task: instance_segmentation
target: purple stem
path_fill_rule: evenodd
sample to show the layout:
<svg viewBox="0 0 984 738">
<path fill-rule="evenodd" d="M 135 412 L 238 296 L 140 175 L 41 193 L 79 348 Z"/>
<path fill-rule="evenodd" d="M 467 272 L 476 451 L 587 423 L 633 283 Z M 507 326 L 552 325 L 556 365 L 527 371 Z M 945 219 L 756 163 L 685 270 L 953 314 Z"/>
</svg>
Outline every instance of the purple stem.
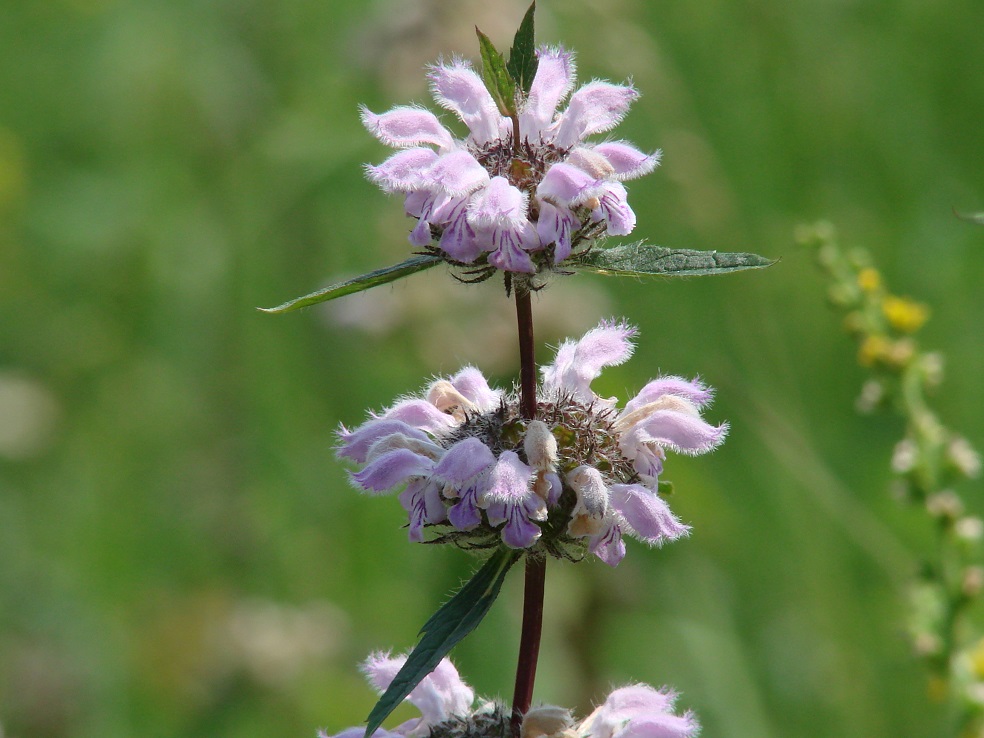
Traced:
<svg viewBox="0 0 984 738">
<path fill-rule="evenodd" d="M 523 618 L 511 721 L 514 738 L 519 738 L 523 717 L 531 706 L 542 628 L 546 559 L 542 556 L 527 556 L 526 562 Z M 520 379 L 520 407 L 523 417 L 528 420 L 535 418 L 537 406 L 536 393 L 536 372 L 531 300 L 529 291 L 517 291 L 515 296 L 516 302 L 521 364 Z"/>
</svg>

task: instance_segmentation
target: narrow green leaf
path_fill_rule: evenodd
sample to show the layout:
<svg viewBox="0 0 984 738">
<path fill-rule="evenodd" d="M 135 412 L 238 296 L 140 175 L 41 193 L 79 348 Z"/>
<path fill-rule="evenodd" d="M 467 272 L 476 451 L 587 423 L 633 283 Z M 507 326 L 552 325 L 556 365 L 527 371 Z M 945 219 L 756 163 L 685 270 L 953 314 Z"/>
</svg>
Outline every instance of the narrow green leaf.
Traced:
<svg viewBox="0 0 984 738">
<path fill-rule="evenodd" d="M 966 214 L 958 212 L 954 210 L 956 216 L 961 219 L 975 224 L 984 225 L 984 212 L 974 213 L 968 213 Z"/>
<path fill-rule="evenodd" d="M 538 60 L 535 53 L 535 43 L 534 22 L 535 0 L 533 1 L 515 35 L 509 54 L 507 69 L 511 77 L 524 94 L 529 93 L 538 65 Z"/>
<path fill-rule="evenodd" d="M 273 314 L 287 313 L 294 310 L 359 292 L 400 279 L 430 268 L 442 262 L 440 257 L 427 255 L 417 255 L 399 264 L 371 272 L 337 284 L 332 285 L 272 308 L 257 308 L 262 311 Z"/>
<path fill-rule="evenodd" d="M 624 276 L 701 276 L 768 267 L 777 261 L 754 254 L 665 248 L 642 241 L 608 248 L 593 249 L 574 263 L 583 270 L 607 275 Z"/>
<path fill-rule="evenodd" d="M 427 675 L 431 673 L 452 648 L 473 630 L 485 616 L 498 595 L 508 570 L 520 558 L 520 551 L 500 548 L 449 601 L 440 607 L 421 629 L 422 638 L 368 716 L 365 737 L 369 738 L 389 715 Z"/>
<path fill-rule="evenodd" d="M 476 27 L 476 32 L 479 39 L 482 64 L 481 76 L 486 86 L 496 103 L 501 113 L 505 116 L 512 116 L 516 114 L 515 97 L 516 85 L 507 69 L 504 57 L 495 47 L 487 36 Z"/>
</svg>

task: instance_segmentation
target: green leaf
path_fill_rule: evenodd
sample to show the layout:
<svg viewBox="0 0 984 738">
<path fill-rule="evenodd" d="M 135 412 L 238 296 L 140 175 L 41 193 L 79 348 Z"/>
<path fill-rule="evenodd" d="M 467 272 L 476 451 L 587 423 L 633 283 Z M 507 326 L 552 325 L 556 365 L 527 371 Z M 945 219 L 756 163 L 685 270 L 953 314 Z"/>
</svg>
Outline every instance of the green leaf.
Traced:
<svg viewBox="0 0 984 738">
<path fill-rule="evenodd" d="M 768 267 L 776 262 L 756 254 L 666 248 L 641 241 L 608 248 L 593 249 L 575 261 L 575 265 L 583 270 L 607 275 L 640 277 L 653 275 L 672 276 L 701 276 Z"/>
<path fill-rule="evenodd" d="M 954 210 L 954 214 L 961 219 L 975 224 L 984 225 L 984 212 L 964 214 Z"/>
<path fill-rule="evenodd" d="M 512 116 L 516 114 L 515 94 L 516 84 L 507 69 L 503 55 L 497 50 L 488 37 L 476 27 L 476 32 L 479 39 L 482 64 L 481 76 L 486 86 L 496 103 L 501 113 L 505 116 Z"/>
<path fill-rule="evenodd" d="M 538 60 L 535 53 L 534 17 L 535 9 L 535 0 L 528 10 L 514 38 L 507 65 L 507 69 L 511 77 L 524 94 L 529 93 L 538 65 Z"/>
<path fill-rule="evenodd" d="M 399 264 L 374 271 L 337 284 L 332 285 L 272 308 L 257 308 L 262 311 L 273 314 L 284 313 L 366 290 L 373 287 L 395 281 L 432 267 L 444 261 L 439 257 L 427 255 L 417 255 Z"/>
<path fill-rule="evenodd" d="M 422 638 L 368 716 L 365 737 L 369 738 L 389 715 L 427 675 L 431 673 L 452 648 L 474 629 L 485 616 L 498 595 L 508 570 L 520 557 L 520 551 L 500 548 L 447 603 L 440 607 L 421 629 Z"/>
</svg>

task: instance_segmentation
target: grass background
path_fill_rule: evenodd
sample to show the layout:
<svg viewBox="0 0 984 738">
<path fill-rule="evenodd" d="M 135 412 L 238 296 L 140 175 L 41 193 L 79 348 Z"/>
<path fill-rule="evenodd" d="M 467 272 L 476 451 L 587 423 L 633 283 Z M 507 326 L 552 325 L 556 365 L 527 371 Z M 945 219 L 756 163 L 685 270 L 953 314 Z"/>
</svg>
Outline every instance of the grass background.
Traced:
<svg viewBox="0 0 984 738">
<path fill-rule="evenodd" d="M 407 545 L 396 500 L 359 497 L 332 456 L 333 430 L 465 363 L 478 363 L 501 383 L 511 382 L 516 364 L 512 318 L 496 284 L 467 289 L 440 275 L 422 275 L 333 307 L 273 318 L 255 311 L 349 275 L 401 260 L 408 250 L 400 204 L 364 181 L 360 166 L 388 155 L 358 123 L 358 103 L 378 111 L 409 101 L 428 103 L 421 67 L 444 53 L 475 57 L 474 23 L 505 47 L 526 8 L 515 2 L 243 0 L 54 0 L 0 4 L 0 724 L 9 738 L 313 735 L 318 726 L 334 732 L 363 720 L 373 701 L 355 666 L 372 649 L 410 647 L 420 623 L 473 566 L 463 553 Z M 796 223 L 828 217 L 849 243 L 870 247 L 894 290 L 931 304 L 933 315 L 921 338 L 946 354 L 948 375 L 936 402 L 945 422 L 984 446 L 982 232 L 951 213 L 984 209 L 984 6 L 974 0 L 742 0 L 546 2 L 538 9 L 539 40 L 576 48 L 581 78 L 631 79 L 643 94 L 617 135 L 666 154 L 661 169 L 629 187 L 640 236 L 668 246 L 756 252 L 783 259 L 769 271 L 696 280 L 638 283 L 579 276 L 536 296 L 539 346 L 581 333 L 602 317 L 625 315 L 642 330 L 636 357 L 597 382 L 599 393 L 625 396 L 658 372 L 702 376 L 720 392 L 709 418 L 732 422 L 730 440 L 710 458 L 670 460 L 677 514 L 695 526 L 692 539 L 651 553 L 636 544 L 615 572 L 598 563 L 551 567 L 538 699 L 586 708 L 611 685 L 636 680 L 676 686 L 711 738 L 944 736 L 946 711 L 932 701 L 905 639 L 905 585 L 932 544 L 925 519 L 890 499 L 888 458 L 902 427 L 891 418 L 857 417 L 851 407 L 864 375 L 824 298 L 825 283 L 791 236 Z M 482 695 L 509 695 L 518 633 L 520 577 L 514 575 L 485 625 L 455 652 L 460 670 Z M 964 490 L 980 512 L 979 485 Z"/>
</svg>

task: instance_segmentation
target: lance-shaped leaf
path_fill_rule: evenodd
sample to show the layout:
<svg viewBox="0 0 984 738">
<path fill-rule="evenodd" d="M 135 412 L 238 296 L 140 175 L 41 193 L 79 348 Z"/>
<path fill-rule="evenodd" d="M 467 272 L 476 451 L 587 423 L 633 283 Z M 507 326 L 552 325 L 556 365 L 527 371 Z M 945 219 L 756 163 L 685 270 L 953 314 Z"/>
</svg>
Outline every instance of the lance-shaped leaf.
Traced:
<svg viewBox="0 0 984 738">
<path fill-rule="evenodd" d="M 516 550 L 500 548 L 449 601 L 440 607 L 421 629 L 422 638 L 368 716 L 365 737 L 369 738 L 389 715 L 427 675 L 433 671 L 450 650 L 476 627 L 485 616 L 498 595 L 508 570 L 522 554 Z"/>
<path fill-rule="evenodd" d="M 981 225 L 984 225 L 984 212 L 974 213 L 961 213 L 955 210 L 954 209 L 954 214 L 959 218 L 963 220 Z"/>
<path fill-rule="evenodd" d="M 514 38 L 507 65 L 507 70 L 512 78 L 525 95 L 529 93 L 538 65 L 538 60 L 535 53 L 535 41 L 534 24 L 535 2 L 533 2 L 527 12 Z"/>
<path fill-rule="evenodd" d="M 262 311 L 275 314 L 284 313 L 366 290 L 373 287 L 395 281 L 432 267 L 444 261 L 439 257 L 428 255 L 417 255 L 399 264 L 370 272 L 346 281 L 335 284 L 301 297 L 294 299 L 272 308 L 257 308 Z"/>
<path fill-rule="evenodd" d="M 606 275 L 625 276 L 701 276 L 768 267 L 777 261 L 754 254 L 667 248 L 640 241 L 608 248 L 595 248 L 573 261 L 574 265 L 582 270 Z"/>
<path fill-rule="evenodd" d="M 503 56 L 495 47 L 489 38 L 476 27 L 476 32 L 478 36 L 482 63 L 481 76 L 486 86 L 496 103 L 501 114 L 509 117 L 516 115 L 516 84 L 507 68 L 506 62 Z"/>
</svg>

